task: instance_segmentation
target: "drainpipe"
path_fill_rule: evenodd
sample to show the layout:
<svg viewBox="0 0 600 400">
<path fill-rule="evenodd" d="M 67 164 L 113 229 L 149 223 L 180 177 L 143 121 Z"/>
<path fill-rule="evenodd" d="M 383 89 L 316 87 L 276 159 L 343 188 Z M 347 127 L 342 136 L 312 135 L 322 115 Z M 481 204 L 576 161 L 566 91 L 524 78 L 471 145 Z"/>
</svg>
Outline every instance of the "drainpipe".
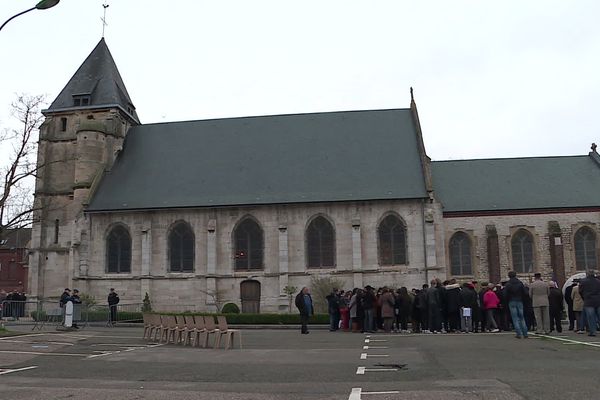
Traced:
<svg viewBox="0 0 600 400">
<path fill-rule="evenodd" d="M 425 210 L 424 203 L 425 205 L 425 199 L 421 199 L 421 209 L 422 223 L 423 245 L 424 266 L 425 270 L 425 277 L 426 281 L 425 283 L 429 282 L 428 272 L 427 255 L 426 231 Z"/>
</svg>

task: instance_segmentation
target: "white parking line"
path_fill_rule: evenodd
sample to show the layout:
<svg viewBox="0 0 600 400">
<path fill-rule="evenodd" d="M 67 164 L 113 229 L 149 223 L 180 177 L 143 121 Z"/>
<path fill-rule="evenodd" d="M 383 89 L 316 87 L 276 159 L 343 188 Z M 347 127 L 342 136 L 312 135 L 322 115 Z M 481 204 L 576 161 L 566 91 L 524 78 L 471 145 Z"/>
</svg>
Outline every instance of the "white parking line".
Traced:
<svg viewBox="0 0 600 400">
<path fill-rule="evenodd" d="M 389 372 L 398 371 L 398 369 L 392 368 L 371 368 L 361 367 L 357 367 L 356 375 L 363 375 L 367 372 Z"/>
<path fill-rule="evenodd" d="M 387 349 L 390 347 L 384 346 L 369 346 L 365 345 L 367 346 L 363 346 L 363 350 L 376 349 Z"/>
<path fill-rule="evenodd" d="M 352 388 L 352 390 L 348 400 L 361 400 L 361 388 Z"/>
<path fill-rule="evenodd" d="M 366 358 L 381 357 L 389 357 L 389 355 L 377 354 L 373 354 L 369 355 L 366 353 L 361 353 L 360 359 L 363 360 L 368 359 Z"/>
<path fill-rule="evenodd" d="M 598 344 L 595 342 L 591 342 L 579 341 L 571 339 L 561 338 L 563 337 L 557 337 L 546 335 L 544 335 L 532 334 L 534 338 L 543 338 L 560 341 L 564 342 L 564 344 L 576 344 L 593 347 L 600 348 L 600 344 Z"/>
<path fill-rule="evenodd" d="M 17 338 L 30 337 L 35 336 L 46 335 L 42 333 L 37 333 L 35 334 L 27 334 L 23 335 L 9 336 L 1 338 L 0 339 L 1 340 L 7 341 L 8 340 Z"/>
<path fill-rule="evenodd" d="M 0 350 L 0 353 L 11 354 L 27 354 L 34 355 L 55 356 L 77 356 L 81 357 L 81 356 L 85 357 L 89 355 L 87 354 L 75 353 L 65 353 L 45 352 L 41 352 L 21 351 Z"/>
<path fill-rule="evenodd" d="M 37 366 L 31 366 L 22 368 L 14 369 L 8 369 L 5 371 L 0 372 L 0 375 L 3 375 L 11 373 L 23 371 L 37 368 Z"/>
<path fill-rule="evenodd" d="M 379 391 L 375 392 L 361 392 L 362 395 L 381 395 L 394 394 L 398 394 L 401 392 L 399 391 Z"/>
</svg>

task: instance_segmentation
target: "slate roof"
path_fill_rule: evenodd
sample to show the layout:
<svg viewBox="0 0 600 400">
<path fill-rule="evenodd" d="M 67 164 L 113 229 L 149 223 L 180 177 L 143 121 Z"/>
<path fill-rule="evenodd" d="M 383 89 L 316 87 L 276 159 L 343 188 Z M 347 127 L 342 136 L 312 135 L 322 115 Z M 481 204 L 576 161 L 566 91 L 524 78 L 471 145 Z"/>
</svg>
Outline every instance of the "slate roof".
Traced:
<svg viewBox="0 0 600 400">
<path fill-rule="evenodd" d="M 136 122 L 140 122 L 138 116 L 112 56 L 103 37 L 47 110 L 43 110 L 45 113 L 79 109 L 91 109 L 109 106 L 113 107 L 118 106 Z M 74 95 L 87 95 L 91 95 L 90 104 L 86 106 L 74 106 Z"/>
<path fill-rule="evenodd" d="M 24 248 L 27 246 L 31 239 L 31 228 L 20 228 L 16 229 L 10 229 L 6 231 L 4 237 L 0 241 L 0 249 L 5 250 L 7 249 Z"/>
<path fill-rule="evenodd" d="M 432 162 L 433 185 L 436 196 L 442 202 L 444 212 L 487 211 L 582 207 L 600 207 L 600 165 L 593 158 L 600 159 L 596 153 L 592 153 L 588 156 L 575 156 L 547 157 L 440 161 Z"/>
<path fill-rule="evenodd" d="M 427 198 L 413 117 L 409 109 L 358 111 L 250 117 L 153 124 L 135 126 L 129 130 L 122 150 L 111 171 L 106 173 L 90 203 L 88 211 L 124 210 L 317 202 L 387 199 Z"/>
</svg>

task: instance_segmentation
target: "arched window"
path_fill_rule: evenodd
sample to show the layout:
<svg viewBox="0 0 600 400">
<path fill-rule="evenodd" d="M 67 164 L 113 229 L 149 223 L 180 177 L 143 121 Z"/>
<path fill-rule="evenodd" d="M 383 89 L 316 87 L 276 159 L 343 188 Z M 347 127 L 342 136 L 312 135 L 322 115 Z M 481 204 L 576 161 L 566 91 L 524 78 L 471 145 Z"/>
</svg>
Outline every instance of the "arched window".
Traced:
<svg viewBox="0 0 600 400">
<path fill-rule="evenodd" d="M 401 265 L 407 263 L 406 232 L 406 228 L 403 222 L 395 215 L 389 215 L 383 219 L 378 228 L 379 251 L 380 265 Z"/>
<path fill-rule="evenodd" d="M 472 275 L 471 248 L 471 241 L 468 235 L 463 232 L 456 232 L 451 238 L 449 244 L 449 249 L 451 270 L 451 274 L 456 276 L 465 275 Z"/>
<path fill-rule="evenodd" d="M 177 222 L 172 228 L 169 234 L 168 243 L 169 247 L 168 251 L 169 257 L 169 268 L 170 272 L 193 272 L 194 268 L 194 257 L 195 237 L 193 231 L 187 223 L 183 222 Z"/>
<path fill-rule="evenodd" d="M 123 225 L 118 225 L 113 227 L 107 237 L 107 273 L 127 273 L 131 272 L 131 238 L 127 229 Z"/>
<path fill-rule="evenodd" d="M 319 216 L 312 220 L 307 229 L 306 235 L 307 255 L 307 268 L 330 268 L 335 266 L 335 234 L 333 226 L 326 218 Z"/>
<path fill-rule="evenodd" d="M 263 260 L 264 245 L 263 232 L 257 222 L 250 218 L 245 218 L 235 229 L 234 235 L 235 247 L 235 270 L 250 270 L 261 269 L 264 267 Z"/>
<path fill-rule="evenodd" d="M 576 266 L 577 270 L 581 270 L 596 269 L 597 265 L 596 240 L 596 235 L 593 230 L 588 227 L 582 227 L 575 233 L 575 244 Z"/>
<path fill-rule="evenodd" d="M 518 273 L 528 273 L 533 272 L 533 237 L 526 229 L 520 229 L 514 234 L 511 242 L 512 248 L 513 269 Z"/>
</svg>

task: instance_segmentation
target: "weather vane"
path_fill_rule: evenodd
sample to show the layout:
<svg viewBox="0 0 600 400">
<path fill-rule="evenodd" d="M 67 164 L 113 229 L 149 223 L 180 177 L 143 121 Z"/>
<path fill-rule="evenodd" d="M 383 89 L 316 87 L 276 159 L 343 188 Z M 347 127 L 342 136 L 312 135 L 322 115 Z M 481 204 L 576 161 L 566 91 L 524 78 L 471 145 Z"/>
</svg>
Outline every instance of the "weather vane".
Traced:
<svg viewBox="0 0 600 400">
<path fill-rule="evenodd" d="M 104 14 L 102 18 L 101 17 L 102 25 L 102 36 L 104 39 L 105 33 L 105 28 L 108 24 L 106 22 L 106 10 L 109 6 L 109 5 L 105 3 L 103 4 Z"/>
</svg>

